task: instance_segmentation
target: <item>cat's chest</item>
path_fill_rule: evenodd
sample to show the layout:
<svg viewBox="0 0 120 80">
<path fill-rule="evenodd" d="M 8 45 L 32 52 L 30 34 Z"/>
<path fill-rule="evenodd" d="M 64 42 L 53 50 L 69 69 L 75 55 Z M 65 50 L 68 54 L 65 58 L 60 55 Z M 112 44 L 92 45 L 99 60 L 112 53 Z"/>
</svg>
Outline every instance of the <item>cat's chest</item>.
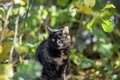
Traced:
<svg viewBox="0 0 120 80">
<path fill-rule="evenodd" d="M 59 57 L 54 57 L 53 60 L 59 65 L 63 65 L 61 64 L 65 63 L 66 59 L 67 61 L 68 55 L 65 55 L 62 50 L 61 53 Z"/>
</svg>

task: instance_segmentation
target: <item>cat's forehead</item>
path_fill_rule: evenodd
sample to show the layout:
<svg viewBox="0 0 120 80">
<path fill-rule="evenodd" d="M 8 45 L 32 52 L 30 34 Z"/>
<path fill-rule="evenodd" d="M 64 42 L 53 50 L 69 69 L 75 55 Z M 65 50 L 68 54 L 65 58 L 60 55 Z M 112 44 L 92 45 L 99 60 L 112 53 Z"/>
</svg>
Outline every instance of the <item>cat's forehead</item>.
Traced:
<svg viewBox="0 0 120 80">
<path fill-rule="evenodd" d="M 52 31 L 56 33 L 60 33 L 64 30 L 62 29 L 57 29 L 59 30 L 55 29 L 57 30 Z"/>
</svg>

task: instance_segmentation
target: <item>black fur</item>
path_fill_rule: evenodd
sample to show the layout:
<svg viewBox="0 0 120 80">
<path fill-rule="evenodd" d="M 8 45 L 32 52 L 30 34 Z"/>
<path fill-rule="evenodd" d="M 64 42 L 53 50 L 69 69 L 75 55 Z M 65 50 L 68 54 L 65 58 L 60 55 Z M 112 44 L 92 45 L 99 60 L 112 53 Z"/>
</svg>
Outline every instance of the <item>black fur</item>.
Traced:
<svg viewBox="0 0 120 80">
<path fill-rule="evenodd" d="M 67 75 L 69 71 L 69 60 L 68 60 L 70 52 L 71 44 L 71 39 L 69 33 L 68 27 L 65 27 L 65 28 L 57 30 L 52 30 L 48 29 L 49 35 L 48 39 L 44 40 L 38 47 L 36 53 L 36 57 L 37 59 L 43 66 L 42 74 L 39 80 L 67 80 Z"/>
</svg>

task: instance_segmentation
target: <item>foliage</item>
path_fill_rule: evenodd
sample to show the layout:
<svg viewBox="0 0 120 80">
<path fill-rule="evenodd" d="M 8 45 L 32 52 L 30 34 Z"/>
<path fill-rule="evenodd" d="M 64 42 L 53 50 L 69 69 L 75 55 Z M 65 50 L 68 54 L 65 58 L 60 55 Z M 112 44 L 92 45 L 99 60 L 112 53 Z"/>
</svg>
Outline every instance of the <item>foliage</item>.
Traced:
<svg viewBox="0 0 120 80">
<path fill-rule="evenodd" d="M 20 79 L 27 80 L 33 80 L 40 76 L 42 67 L 39 63 L 34 61 L 35 60 L 31 60 L 29 61 L 25 61 L 19 64 L 19 67 L 18 65 L 17 70 L 13 78 L 13 80 L 22 80 Z"/>
<path fill-rule="evenodd" d="M 1 64 L 0 67 L 0 80 L 9 80 L 9 78 L 12 78 L 14 74 L 13 73 L 13 65 L 11 64 Z"/>
<path fill-rule="evenodd" d="M 38 63 L 34 62 L 36 61 L 32 61 L 29 59 L 35 59 L 35 53 L 36 49 L 40 42 L 48 37 L 48 34 L 45 29 L 45 26 L 49 26 L 53 28 L 61 28 L 65 26 L 65 25 L 69 26 L 70 31 L 72 40 L 72 46 L 70 58 L 71 62 L 72 79 L 75 80 L 102 80 L 100 79 L 109 80 L 119 80 L 120 78 L 120 43 L 120 20 L 119 22 L 120 17 L 119 8 L 120 8 L 119 4 L 119 0 L 114 1 L 110 0 L 34 0 L 11 0 L 7 1 L 1 0 L 0 3 L 0 65 L 0 69 L 4 63 L 9 67 L 10 62 L 12 64 L 12 68 L 9 70 L 14 71 L 14 75 L 10 77 L 14 80 L 18 80 L 19 77 L 23 78 L 26 80 L 32 80 L 39 76 L 34 73 L 36 73 L 40 72 L 41 68 Z M 4 73 L 0 74 L 0 79 L 3 78 L 3 80 L 9 80 L 8 74 L 2 74 Z M 1 68 L 0 72 L 5 72 Z M 27 60 L 28 64 L 25 64 Z M 39 69 L 37 68 L 40 67 Z"/>
</svg>

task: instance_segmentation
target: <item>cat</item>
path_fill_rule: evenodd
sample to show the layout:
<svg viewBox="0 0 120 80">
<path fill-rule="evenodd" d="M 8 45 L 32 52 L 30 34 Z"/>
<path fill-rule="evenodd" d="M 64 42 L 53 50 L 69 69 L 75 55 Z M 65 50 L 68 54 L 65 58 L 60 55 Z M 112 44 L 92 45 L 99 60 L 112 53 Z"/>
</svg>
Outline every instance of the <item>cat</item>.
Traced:
<svg viewBox="0 0 120 80">
<path fill-rule="evenodd" d="M 40 80 L 67 80 L 68 77 L 66 76 L 70 73 L 69 70 L 70 72 L 69 66 L 70 68 L 69 64 L 70 66 L 69 62 L 69 58 L 71 47 L 71 38 L 69 32 L 68 26 L 63 27 L 65 28 L 59 29 L 52 29 L 49 27 L 47 27 L 47 30 L 49 34 L 49 37 L 47 39 L 42 42 L 41 43 L 38 47 L 36 51 L 36 59 L 43 65 L 42 74 L 39 79 Z"/>
</svg>

